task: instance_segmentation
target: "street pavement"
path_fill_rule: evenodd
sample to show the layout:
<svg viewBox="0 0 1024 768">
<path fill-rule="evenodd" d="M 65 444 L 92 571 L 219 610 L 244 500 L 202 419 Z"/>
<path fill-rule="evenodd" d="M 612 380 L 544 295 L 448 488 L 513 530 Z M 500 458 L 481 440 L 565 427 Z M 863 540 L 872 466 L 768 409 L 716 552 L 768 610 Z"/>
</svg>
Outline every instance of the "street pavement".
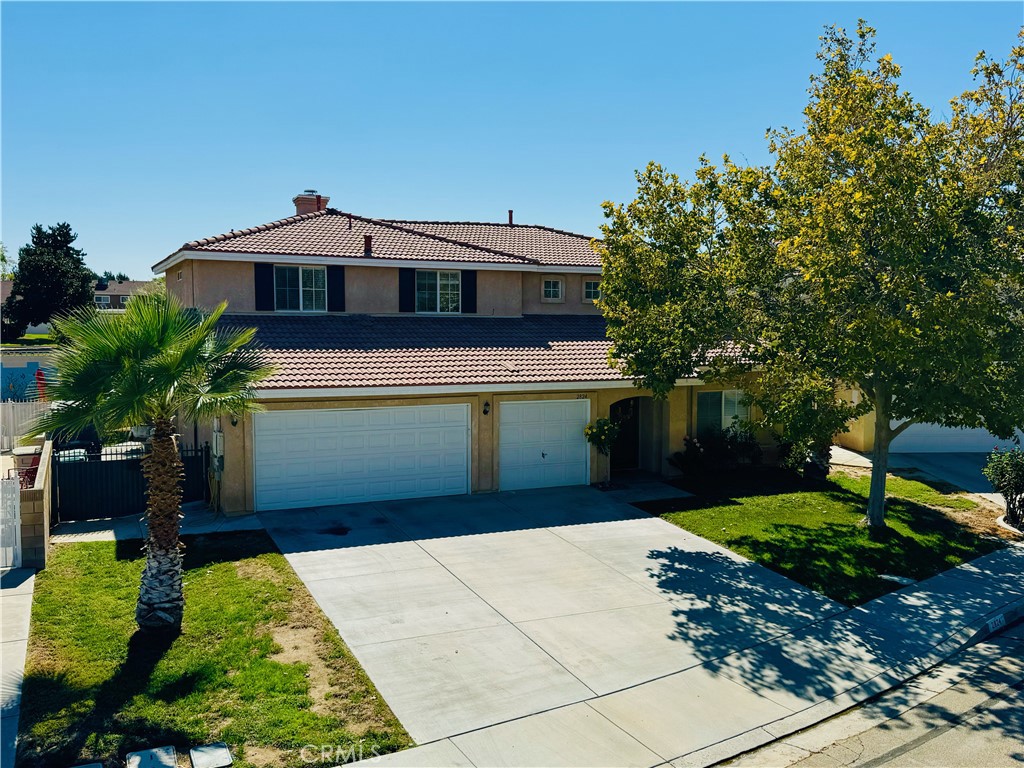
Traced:
<svg viewBox="0 0 1024 768">
<path fill-rule="evenodd" d="M 874 768 L 882 766 L 918 768 L 1019 768 L 1024 762 L 1024 622 L 956 655 L 947 662 L 863 706 L 831 720 L 722 764 L 733 768 Z"/>
</svg>

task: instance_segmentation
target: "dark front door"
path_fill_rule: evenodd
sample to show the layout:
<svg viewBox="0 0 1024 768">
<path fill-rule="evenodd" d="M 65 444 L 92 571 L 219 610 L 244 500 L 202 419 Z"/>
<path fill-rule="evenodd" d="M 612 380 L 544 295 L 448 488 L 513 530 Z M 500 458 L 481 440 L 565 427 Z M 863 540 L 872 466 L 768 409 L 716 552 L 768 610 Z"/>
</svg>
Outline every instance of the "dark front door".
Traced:
<svg viewBox="0 0 1024 768">
<path fill-rule="evenodd" d="M 639 420 L 640 398 L 631 398 L 615 402 L 610 409 L 610 420 L 619 425 L 619 433 L 612 447 L 610 457 L 612 471 L 634 470 L 639 468 L 640 454 L 640 437 Z"/>
</svg>

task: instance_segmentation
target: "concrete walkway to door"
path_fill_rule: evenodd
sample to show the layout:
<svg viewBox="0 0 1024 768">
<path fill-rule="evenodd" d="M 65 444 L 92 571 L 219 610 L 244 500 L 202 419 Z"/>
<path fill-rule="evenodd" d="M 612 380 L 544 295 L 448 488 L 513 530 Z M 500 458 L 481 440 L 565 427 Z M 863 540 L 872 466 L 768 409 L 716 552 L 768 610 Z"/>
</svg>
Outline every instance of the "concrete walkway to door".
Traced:
<svg viewBox="0 0 1024 768">
<path fill-rule="evenodd" d="M 642 683 L 664 679 L 664 696 L 700 706 L 708 677 L 699 673 L 701 665 L 786 634 L 844 610 L 839 605 L 729 551 L 619 501 L 616 496 L 585 487 L 578 487 L 332 507 L 260 514 L 265 526 L 417 743 L 429 742 L 601 697 L 611 719 L 630 710 L 629 690 Z M 727 684 L 735 699 L 721 715 L 722 728 L 732 729 L 736 718 L 789 710 L 737 682 Z M 586 704 L 558 715 L 560 727 L 589 729 L 607 721 Z M 631 764 L 632 738 L 623 746 L 613 732 L 608 743 L 591 733 L 613 764 Z M 699 671 L 683 689 L 672 690 L 671 676 L 689 668 Z M 664 484 L 657 484 L 665 495 L 682 495 Z"/>
</svg>

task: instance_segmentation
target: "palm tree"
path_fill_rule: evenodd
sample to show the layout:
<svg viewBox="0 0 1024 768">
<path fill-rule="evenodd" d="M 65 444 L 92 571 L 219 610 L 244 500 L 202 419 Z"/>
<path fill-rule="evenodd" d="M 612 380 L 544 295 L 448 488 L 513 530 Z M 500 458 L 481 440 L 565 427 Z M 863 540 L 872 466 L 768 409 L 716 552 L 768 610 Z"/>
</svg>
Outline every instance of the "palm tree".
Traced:
<svg viewBox="0 0 1024 768">
<path fill-rule="evenodd" d="M 36 435 L 52 431 L 75 436 L 93 424 L 102 438 L 116 436 L 137 425 L 152 425 L 151 449 L 142 459 L 147 495 L 148 536 L 145 561 L 135 619 L 141 630 L 180 630 L 184 605 L 179 520 L 183 472 L 175 431 L 175 418 L 192 423 L 259 410 L 255 386 L 272 372 L 252 342 L 256 330 L 220 329 L 216 324 L 226 308 L 225 302 L 210 314 L 187 308 L 162 292 L 135 296 L 122 315 L 99 311 L 87 306 L 55 321 L 56 332 L 66 339 L 54 355 L 57 379 L 48 389 L 48 396 L 57 405 L 35 423 Z"/>
</svg>

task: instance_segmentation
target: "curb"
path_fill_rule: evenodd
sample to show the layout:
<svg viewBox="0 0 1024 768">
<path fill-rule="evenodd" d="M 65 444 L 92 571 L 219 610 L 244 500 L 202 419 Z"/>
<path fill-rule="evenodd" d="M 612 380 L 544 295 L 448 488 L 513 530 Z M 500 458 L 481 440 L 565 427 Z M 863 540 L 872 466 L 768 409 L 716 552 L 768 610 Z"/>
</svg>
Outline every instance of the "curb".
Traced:
<svg viewBox="0 0 1024 768">
<path fill-rule="evenodd" d="M 820 702 L 800 711 L 672 760 L 671 765 L 677 768 L 704 768 L 738 756 L 818 724 L 908 682 L 919 675 L 964 650 L 983 641 L 1024 616 L 1024 597 L 1015 597 L 998 609 L 967 623 L 929 651 L 903 664 L 892 667 L 863 683 L 830 699 Z"/>
</svg>

